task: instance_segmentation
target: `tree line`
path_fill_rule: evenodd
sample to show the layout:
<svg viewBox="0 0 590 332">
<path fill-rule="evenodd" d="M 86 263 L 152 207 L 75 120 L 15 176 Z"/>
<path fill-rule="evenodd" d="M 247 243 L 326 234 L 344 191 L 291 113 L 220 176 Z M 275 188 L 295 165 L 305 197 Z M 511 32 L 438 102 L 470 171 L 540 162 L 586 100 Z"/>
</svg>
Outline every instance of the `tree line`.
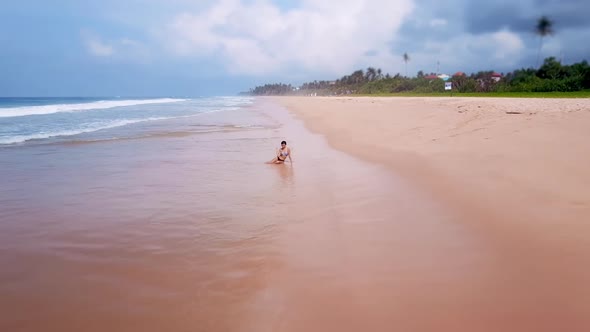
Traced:
<svg viewBox="0 0 590 332">
<path fill-rule="evenodd" d="M 493 71 L 482 71 L 470 74 L 458 73 L 449 78 L 446 82 L 452 82 L 453 90 L 460 92 L 550 92 L 557 91 L 566 92 L 590 89 L 590 66 L 586 60 L 569 65 L 563 65 L 553 57 L 545 58 L 543 64 L 537 69 L 521 69 L 499 75 Z M 409 92 L 423 93 L 445 92 L 445 80 L 439 78 L 433 73 L 426 74 L 420 70 L 415 77 L 408 77 L 397 74 L 393 76 L 385 74 L 379 69 L 370 67 L 365 70 L 358 70 L 333 81 L 315 81 L 305 83 L 298 87 L 281 83 L 259 86 L 249 91 L 249 95 L 307 95 L 311 94 L 320 95 L 363 94 Z"/>
</svg>

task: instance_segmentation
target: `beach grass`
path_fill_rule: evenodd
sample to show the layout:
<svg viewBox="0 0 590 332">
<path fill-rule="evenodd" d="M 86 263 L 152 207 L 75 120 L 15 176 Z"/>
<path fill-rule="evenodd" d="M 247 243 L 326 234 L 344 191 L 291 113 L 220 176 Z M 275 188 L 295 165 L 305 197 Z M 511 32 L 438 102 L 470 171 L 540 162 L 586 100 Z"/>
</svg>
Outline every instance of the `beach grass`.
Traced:
<svg viewBox="0 0 590 332">
<path fill-rule="evenodd" d="M 490 97 L 513 98 L 590 98 L 590 90 L 582 90 L 584 91 L 566 92 L 498 92 L 476 93 L 464 93 L 445 91 L 447 92 L 429 93 L 406 92 L 394 93 L 361 94 L 357 96 L 384 97 L 459 97 Z"/>
</svg>

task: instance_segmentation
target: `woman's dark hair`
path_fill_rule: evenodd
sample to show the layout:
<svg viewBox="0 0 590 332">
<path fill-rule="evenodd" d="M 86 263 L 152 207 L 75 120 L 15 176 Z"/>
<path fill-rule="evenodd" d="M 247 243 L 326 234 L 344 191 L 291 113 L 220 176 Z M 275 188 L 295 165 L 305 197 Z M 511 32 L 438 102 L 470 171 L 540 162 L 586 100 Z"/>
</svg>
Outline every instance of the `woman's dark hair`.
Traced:
<svg viewBox="0 0 590 332">
<path fill-rule="evenodd" d="M 286 145 L 287 144 L 286 141 L 283 141 L 282 140 L 281 145 L 284 144 Z"/>
</svg>

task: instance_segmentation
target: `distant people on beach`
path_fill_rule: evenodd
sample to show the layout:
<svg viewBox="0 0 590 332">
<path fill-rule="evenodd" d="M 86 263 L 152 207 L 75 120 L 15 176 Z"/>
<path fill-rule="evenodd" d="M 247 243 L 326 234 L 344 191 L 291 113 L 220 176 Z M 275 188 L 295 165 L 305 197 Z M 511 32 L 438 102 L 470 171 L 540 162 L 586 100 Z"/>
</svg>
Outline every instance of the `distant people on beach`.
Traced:
<svg viewBox="0 0 590 332">
<path fill-rule="evenodd" d="M 282 164 L 286 161 L 287 157 L 292 164 L 291 151 L 291 150 L 288 146 L 287 148 L 287 144 L 286 140 L 281 142 L 281 146 L 280 148 L 276 150 L 276 157 L 266 163 L 273 164 Z"/>
</svg>

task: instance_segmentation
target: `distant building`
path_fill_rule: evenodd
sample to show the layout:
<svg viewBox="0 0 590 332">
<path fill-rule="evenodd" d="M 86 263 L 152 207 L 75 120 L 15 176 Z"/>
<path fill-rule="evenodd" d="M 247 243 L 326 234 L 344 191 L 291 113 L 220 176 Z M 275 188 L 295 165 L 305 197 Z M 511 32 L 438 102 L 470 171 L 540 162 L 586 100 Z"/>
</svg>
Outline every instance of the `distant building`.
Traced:
<svg viewBox="0 0 590 332">
<path fill-rule="evenodd" d="M 454 74 L 453 73 L 453 77 L 455 77 L 466 76 L 464 72 L 459 71 Z"/>
<path fill-rule="evenodd" d="M 445 74 L 441 74 L 437 76 L 439 78 L 443 80 L 443 81 L 447 81 L 450 77 L 449 75 Z"/>
<path fill-rule="evenodd" d="M 432 74 L 432 73 L 423 77 L 426 79 L 431 80 L 442 79 L 443 81 L 447 81 L 450 77 L 449 75 L 445 74 Z"/>
<path fill-rule="evenodd" d="M 496 81 L 494 82 L 499 82 L 501 80 L 502 76 L 502 74 L 494 72 L 491 76 L 492 80 Z"/>
</svg>

